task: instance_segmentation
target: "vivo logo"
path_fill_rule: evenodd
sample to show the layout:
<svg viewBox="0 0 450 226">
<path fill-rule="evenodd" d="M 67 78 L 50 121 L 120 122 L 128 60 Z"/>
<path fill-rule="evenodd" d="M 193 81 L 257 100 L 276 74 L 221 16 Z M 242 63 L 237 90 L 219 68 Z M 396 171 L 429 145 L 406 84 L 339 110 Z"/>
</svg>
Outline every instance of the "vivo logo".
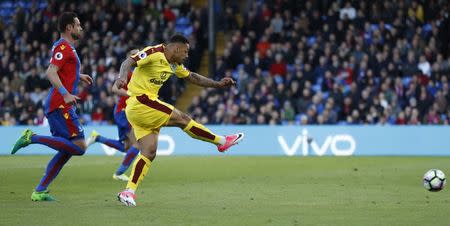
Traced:
<svg viewBox="0 0 450 226">
<path fill-rule="evenodd" d="M 323 156 L 329 149 L 335 156 L 349 156 L 353 154 L 356 148 L 356 141 L 351 135 L 347 134 L 341 134 L 331 135 L 327 136 L 325 140 L 321 145 L 317 143 L 314 138 L 309 145 L 307 141 L 308 135 L 308 131 L 305 129 L 302 130 L 302 135 L 298 135 L 293 143 L 289 146 L 288 144 L 283 136 L 278 136 L 278 141 L 281 147 L 286 154 L 286 155 L 291 156 L 295 155 L 300 149 L 303 156 L 307 156 L 310 155 L 310 150 L 318 156 Z M 340 147 L 337 146 L 341 143 Z"/>
<path fill-rule="evenodd" d="M 168 147 L 164 149 L 158 148 L 157 153 L 157 155 L 161 156 L 165 156 L 170 155 L 174 152 L 175 148 L 175 142 L 171 136 L 167 135 L 159 135 L 158 140 L 158 147 L 162 146 L 161 145 L 161 142 L 165 142 L 168 144 L 163 146 L 167 146 Z M 119 151 L 115 149 L 103 144 L 101 144 L 103 150 L 108 156 L 112 156 Z M 123 155 L 126 153 L 122 153 Z"/>
</svg>

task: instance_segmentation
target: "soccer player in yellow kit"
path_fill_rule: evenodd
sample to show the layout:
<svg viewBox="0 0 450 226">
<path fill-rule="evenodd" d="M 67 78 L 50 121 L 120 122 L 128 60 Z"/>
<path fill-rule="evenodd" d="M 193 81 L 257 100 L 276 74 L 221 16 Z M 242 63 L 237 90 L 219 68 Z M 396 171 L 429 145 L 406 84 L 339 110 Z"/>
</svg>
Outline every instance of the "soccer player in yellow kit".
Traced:
<svg viewBox="0 0 450 226">
<path fill-rule="evenodd" d="M 178 34 L 171 37 L 169 43 L 146 47 L 136 54 L 126 59 L 121 65 L 119 77 L 116 81 L 114 85 L 120 88 L 127 85 L 127 74 L 133 66 L 135 67 L 132 77 L 128 84 L 128 93 L 130 97 L 127 101 L 126 112 L 126 116 L 133 128 L 141 153 L 136 159 L 126 189 L 118 194 L 118 200 L 128 206 L 136 206 L 136 201 L 135 190 L 146 174 L 150 166 L 156 155 L 158 136 L 161 127 L 166 126 L 172 126 L 179 127 L 191 137 L 215 144 L 220 152 L 223 152 L 243 139 L 244 134 L 240 133 L 224 136 L 220 136 L 213 133 L 203 125 L 191 119 L 191 117 L 170 105 L 158 99 L 158 92 L 162 85 L 173 74 L 190 82 L 203 87 L 223 88 L 227 88 L 235 84 L 234 80 L 230 78 L 224 78 L 219 81 L 215 81 L 193 72 L 191 72 L 184 67 L 183 63 L 188 56 L 189 46 L 188 40 L 183 36 Z"/>
</svg>

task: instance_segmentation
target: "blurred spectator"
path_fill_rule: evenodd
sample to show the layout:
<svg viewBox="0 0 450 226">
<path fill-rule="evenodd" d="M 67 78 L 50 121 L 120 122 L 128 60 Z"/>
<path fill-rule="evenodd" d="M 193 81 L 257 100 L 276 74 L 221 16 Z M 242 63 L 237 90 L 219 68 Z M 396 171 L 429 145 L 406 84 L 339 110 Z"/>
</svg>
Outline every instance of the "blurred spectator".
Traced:
<svg viewBox="0 0 450 226">
<path fill-rule="evenodd" d="M 104 122 L 105 115 L 104 117 L 103 109 L 100 107 L 96 107 L 94 112 L 92 112 L 91 120 L 96 124 L 101 123 L 103 120 Z"/>
<path fill-rule="evenodd" d="M 287 71 L 287 66 L 283 59 L 282 55 L 279 52 L 275 57 L 275 62 L 273 62 L 270 66 L 270 71 L 271 75 L 276 76 L 282 76 L 286 75 Z"/>
<path fill-rule="evenodd" d="M 339 14 L 340 12 L 339 18 L 342 20 L 348 19 L 352 20 L 355 19 L 356 15 L 356 9 L 353 7 L 352 6 L 350 1 L 348 1 L 344 4 L 346 5 L 342 8 L 341 7 Z"/>
<path fill-rule="evenodd" d="M 4 126 L 9 126 L 16 125 L 16 121 L 14 117 L 11 117 L 11 114 L 9 112 L 5 112 L 3 115 L 1 122 L 1 125 Z"/>
<path fill-rule="evenodd" d="M 36 114 L 36 116 L 33 121 L 33 124 L 36 125 L 47 125 L 47 121 L 45 116 L 44 114 L 44 110 L 41 108 L 39 108 Z"/>
</svg>

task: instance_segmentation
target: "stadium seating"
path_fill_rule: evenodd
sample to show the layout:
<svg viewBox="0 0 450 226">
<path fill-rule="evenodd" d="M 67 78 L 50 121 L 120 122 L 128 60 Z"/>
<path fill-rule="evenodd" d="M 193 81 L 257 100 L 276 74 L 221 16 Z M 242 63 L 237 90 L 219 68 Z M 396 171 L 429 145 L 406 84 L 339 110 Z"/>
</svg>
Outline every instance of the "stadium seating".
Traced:
<svg viewBox="0 0 450 226">
<path fill-rule="evenodd" d="M 2 125 L 39 125 L 47 123 L 36 113 L 42 111 L 43 102 L 49 89 L 50 85 L 45 77 L 45 71 L 48 65 L 51 44 L 59 38 L 56 27 L 58 12 L 69 11 L 75 8 L 84 29 L 84 37 L 78 42 L 77 50 L 82 62 L 82 73 L 90 74 L 95 81 L 92 86 L 80 85 L 80 100 L 78 108 L 85 124 L 112 124 L 114 104 L 117 98 L 112 93 L 110 88 L 127 51 L 131 48 L 143 48 L 148 45 L 161 43 L 174 33 L 182 31 L 194 43 L 204 35 L 192 29 L 192 25 L 201 18 L 193 12 L 197 8 L 186 5 L 177 5 L 166 3 L 160 4 L 144 1 L 135 1 L 128 3 L 124 1 L 116 1 L 112 4 L 108 1 L 101 2 L 94 6 L 95 1 L 40 1 L 0 1 L 0 121 Z M 184 90 L 184 81 L 172 77 L 163 87 L 160 92 L 161 99 L 174 104 L 176 99 Z M 190 51 L 200 52 L 190 59 L 186 66 L 192 70 L 196 70 L 201 59 L 204 45 L 198 45 Z M 164 8 L 171 15 L 177 18 L 174 31 L 166 19 L 159 16 Z M 17 106 L 18 102 L 25 103 Z"/>
<path fill-rule="evenodd" d="M 346 7 L 342 1 L 251 1 L 237 9 L 228 5 L 229 15 L 242 19 L 227 18 L 223 27 L 230 28 L 238 25 L 226 24 L 235 21 L 244 21 L 238 28 L 228 30 L 229 36 L 224 55 L 219 56 L 216 78 L 226 75 L 231 76 L 237 80 L 238 86 L 235 90 L 229 91 L 210 90 L 190 105 L 190 113 L 203 123 L 224 124 L 242 123 L 247 124 L 400 124 L 397 118 L 401 115 L 406 115 L 406 124 L 448 124 L 450 119 L 448 80 L 450 73 L 450 55 L 445 47 L 450 40 L 443 38 L 448 32 L 448 10 L 445 2 L 435 2 L 427 5 L 421 1 L 412 1 L 416 4 L 390 3 L 383 1 L 349 1 Z M 204 117 L 203 112 L 221 112 L 215 117 Z M 352 102 L 348 107 L 344 105 L 344 97 L 350 97 Z M 350 11 L 356 13 L 354 18 L 348 18 L 344 15 Z M 291 109 L 284 106 L 292 106 L 295 117 L 291 117 Z M 395 85 L 396 78 L 403 82 L 399 86 Z M 430 120 L 435 114 L 439 115 L 438 120 Z M 309 89 L 308 96 L 303 95 L 304 89 Z M 443 91 L 438 99 L 436 90 Z M 248 107 L 257 111 L 249 114 Z M 413 114 L 416 110 L 419 114 L 417 119 Z M 255 69 L 262 71 L 256 75 Z M 244 62 L 244 58 L 249 58 L 248 62 Z M 328 102 L 328 108 L 322 109 Z"/>
</svg>

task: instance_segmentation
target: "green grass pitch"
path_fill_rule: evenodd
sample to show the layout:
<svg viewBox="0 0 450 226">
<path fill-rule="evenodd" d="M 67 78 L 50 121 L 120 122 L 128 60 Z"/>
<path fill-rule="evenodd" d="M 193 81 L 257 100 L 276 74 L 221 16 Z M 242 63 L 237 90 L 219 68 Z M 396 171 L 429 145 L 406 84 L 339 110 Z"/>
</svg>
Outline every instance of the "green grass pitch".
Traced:
<svg viewBox="0 0 450 226">
<path fill-rule="evenodd" d="M 0 156 L 0 225 L 448 225 L 450 221 L 450 192 L 448 188 L 436 193 L 426 191 L 422 185 L 422 176 L 429 168 L 439 168 L 450 175 L 450 157 L 227 157 L 158 157 L 137 192 L 137 207 L 124 207 L 116 199 L 116 194 L 124 188 L 125 183 L 112 180 L 112 175 L 120 161 L 120 157 L 93 156 L 73 157 L 69 163 L 50 187 L 51 192 L 59 201 L 53 202 L 38 203 L 30 201 L 30 194 L 43 173 L 50 156 Z"/>
</svg>

